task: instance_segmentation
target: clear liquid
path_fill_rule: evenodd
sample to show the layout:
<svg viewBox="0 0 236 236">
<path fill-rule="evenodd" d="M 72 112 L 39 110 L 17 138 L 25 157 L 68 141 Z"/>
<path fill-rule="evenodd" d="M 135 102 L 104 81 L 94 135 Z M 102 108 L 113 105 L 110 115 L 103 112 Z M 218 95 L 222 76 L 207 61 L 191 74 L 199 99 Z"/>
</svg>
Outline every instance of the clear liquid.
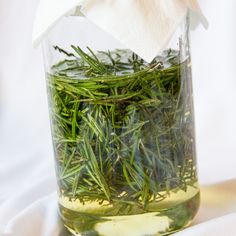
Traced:
<svg viewBox="0 0 236 236">
<path fill-rule="evenodd" d="M 199 190 L 197 184 L 196 158 L 194 130 L 194 115 L 192 99 L 191 76 L 191 63 L 189 58 L 181 62 L 179 52 L 170 50 L 151 64 L 147 64 L 133 54 L 123 50 L 117 50 L 108 56 L 117 62 L 108 64 L 102 59 L 96 67 L 97 62 L 93 61 L 92 65 L 82 59 L 64 60 L 53 66 L 53 73 L 48 75 L 49 97 L 53 139 L 58 179 L 60 212 L 65 225 L 74 235 L 89 236 L 148 236 L 165 235 L 178 230 L 188 225 L 196 214 L 199 204 Z"/>
<path fill-rule="evenodd" d="M 88 202 L 81 203 L 79 200 L 71 200 L 65 197 L 61 197 L 59 200 L 60 206 L 60 213 L 65 225 L 74 235 L 85 236 L 152 236 L 167 235 L 177 231 L 189 225 L 196 214 L 199 204 L 199 200 L 200 196 L 198 186 L 189 186 L 186 191 L 180 190 L 177 192 L 170 192 L 164 201 L 153 201 L 146 206 L 145 210 L 141 210 L 140 208 L 135 206 L 128 212 L 125 204 L 122 211 L 122 204 L 116 205 L 105 202 L 102 203 L 98 201 Z"/>
</svg>

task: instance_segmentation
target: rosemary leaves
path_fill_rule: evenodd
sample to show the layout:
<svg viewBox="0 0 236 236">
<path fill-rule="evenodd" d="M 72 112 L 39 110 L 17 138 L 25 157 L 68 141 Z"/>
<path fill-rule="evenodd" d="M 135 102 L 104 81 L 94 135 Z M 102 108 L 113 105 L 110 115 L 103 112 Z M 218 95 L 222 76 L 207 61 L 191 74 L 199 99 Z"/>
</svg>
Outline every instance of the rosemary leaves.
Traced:
<svg viewBox="0 0 236 236">
<path fill-rule="evenodd" d="M 167 204 L 173 196 L 173 206 L 180 200 L 175 194 L 181 193 L 186 201 L 198 193 L 195 160 L 194 126 L 192 102 L 191 71 L 189 57 L 181 63 L 179 52 L 172 50 L 165 51 L 162 56 L 155 58 L 150 65 L 128 50 L 119 50 L 94 53 L 89 47 L 87 53 L 77 46 L 72 46 L 74 53 L 69 53 L 58 47 L 54 48 L 65 55 L 66 59 L 53 66 L 51 72 L 47 76 L 47 82 L 49 90 L 50 110 L 54 145 L 57 167 L 61 204 L 71 210 L 89 214 L 104 216 L 129 215 L 153 212 L 168 208 Z M 80 231 L 87 230 L 82 228 L 81 223 L 78 227 Z M 95 225 L 94 219 L 90 224 Z"/>
</svg>

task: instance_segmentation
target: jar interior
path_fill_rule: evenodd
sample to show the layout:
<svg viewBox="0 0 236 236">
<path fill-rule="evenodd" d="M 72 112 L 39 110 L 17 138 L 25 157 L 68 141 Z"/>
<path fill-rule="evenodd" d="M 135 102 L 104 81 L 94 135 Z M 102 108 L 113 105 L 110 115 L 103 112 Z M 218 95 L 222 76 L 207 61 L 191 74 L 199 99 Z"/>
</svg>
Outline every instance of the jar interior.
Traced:
<svg viewBox="0 0 236 236">
<path fill-rule="evenodd" d="M 186 21 L 182 26 L 178 40 L 173 36 L 175 47 L 166 49 L 150 63 L 146 62 L 136 54 L 109 37 L 90 22 L 82 23 L 84 19 L 76 19 L 73 25 L 68 18 L 62 27 L 58 27 L 45 43 L 45 55 L 47 62 L 47 83 L 52 132 L 58 180 L 60 212 L 66 226 L 74 233 L 80 235 L 101 235 L 128 236 L 156 235 L 162 233 L 173 232 L 189 224 L 196 213 L 199 203 L 199 190 L 197 180 L 193 101 L 192 94 L 191 65 L 187 32 Z M 62 31 L 66 26 L 75 29 L 70 35 Z M 144 219 L 149 219 L 150 227 L 142 223 Z M 129 234 L 137 228 L 138 233 Z M 77 38 L 78 34 L 82 35 L 83 40 Z M 118 230 L 125 228 L 125 234 Z M 84 25 L 91 25 L 87 29 Z"/>
</svg>

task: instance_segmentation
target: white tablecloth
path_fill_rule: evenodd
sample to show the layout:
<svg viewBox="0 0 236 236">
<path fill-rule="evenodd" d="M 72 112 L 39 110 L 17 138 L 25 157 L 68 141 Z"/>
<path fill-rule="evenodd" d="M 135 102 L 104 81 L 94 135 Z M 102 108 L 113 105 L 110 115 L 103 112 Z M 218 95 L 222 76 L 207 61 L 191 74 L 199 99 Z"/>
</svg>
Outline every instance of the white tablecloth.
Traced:
<svg viewBox="0 0 236 236">
<path fill-rule="evenodd" d="M 0 0 L 0 7 L 0 235 L 23 236 L 68 236 L 57 215 L 56 196 L 55 192 L 56 186 L 53 162 L 44 76 L 40 49 L 35 50 L 31 48 L 31 34 L 34 14 L 37 0 Z M 181 236 L 223 236 L 236 236 L 236 170 L 235 144 L 236 122 L 236 92 L 235 66 L 236 56 L 236 2 L 232 0 L 223 1 L 201 0 L 202 6 L 209 20 L 210 28 L 207 32 L 200 28 L 193 33 L 192 42 L 194 85 L 196 116 L 197 140 L 199 175 L 202 188 L 202 204 L 193 226 L 177 234 Z"/>
</svg>

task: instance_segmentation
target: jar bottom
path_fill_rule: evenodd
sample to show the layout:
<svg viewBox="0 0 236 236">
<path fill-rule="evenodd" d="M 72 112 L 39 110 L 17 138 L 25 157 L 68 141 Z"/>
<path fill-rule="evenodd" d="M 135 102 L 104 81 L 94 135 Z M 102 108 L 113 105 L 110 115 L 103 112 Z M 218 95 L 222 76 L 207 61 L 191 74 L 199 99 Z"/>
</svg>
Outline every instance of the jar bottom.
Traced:
<svg viewBox="0 0 236 236">
<path fill-rule="evenodd" d="M 181 193 L 170 193 L 168 198 L 161 202 L 157 202 L 148 208 L 152 210 L 142 214 L 122 215 L 114 214 L 115 210 L 114 207 L 108 205 L 104 205 L 103 210 L 96 208 L 94 203 L 88 203 L 87 207 L 80 211 L 77 202 L 77 209 L 71 203 L 65 208 L 65 198 L 59 203 L 59 212 L 66 228 L 74 235 L 81 236 L 156 236 L 160 236 L 169 235 L 190 225 L 198 210 L 200 201 L 200 192 L 198 188 L 190 188 L 185 191 L 181 191 Z M 110 217 L 108 214 L 109 210 L 111 213 Z M 158 210 L 153 211 L 154 207 Z M 182 197 L 182 201 L 180 201 L 180 197 Z M 83 206 L 87 204 L 83 204 Z"/>
</svg>

